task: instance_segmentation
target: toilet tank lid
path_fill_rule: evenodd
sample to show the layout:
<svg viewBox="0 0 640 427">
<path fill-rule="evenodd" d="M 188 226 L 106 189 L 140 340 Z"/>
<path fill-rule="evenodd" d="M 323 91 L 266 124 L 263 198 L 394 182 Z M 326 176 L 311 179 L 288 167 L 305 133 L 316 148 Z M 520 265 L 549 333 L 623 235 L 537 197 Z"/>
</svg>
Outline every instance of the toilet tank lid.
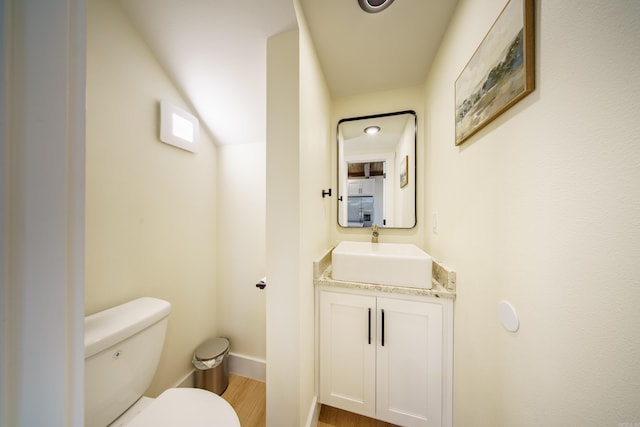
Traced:
<svg viewBox="0 0 640 427">
<path fill-rule="evenodd" d="M 171 303 L 160 299 L 149 297 L 143 297 L 126 303 L 85 317 L 84 325 L 85 329 L 84 337 L 85 359 L 135 334 L 168 316 L 171 308 Z"/>
</svg>

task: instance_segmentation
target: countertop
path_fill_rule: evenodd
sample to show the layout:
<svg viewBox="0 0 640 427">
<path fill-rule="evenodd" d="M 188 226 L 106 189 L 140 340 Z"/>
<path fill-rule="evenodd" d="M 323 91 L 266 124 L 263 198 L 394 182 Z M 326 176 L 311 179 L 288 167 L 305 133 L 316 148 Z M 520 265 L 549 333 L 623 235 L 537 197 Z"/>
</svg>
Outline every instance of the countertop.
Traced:
<svg viewBox="0 0 640 427">
<path fill-rule="evenodd" d="M 331 255 L 331 249 L 319 260 L 315 262 L 313 267 L 314 277 L 314 285 L 319 286 L 365 290 L 396 294 L 410 295 L 429 296 L 439 298 L 455 299 L 456 292 L 455 289 L 456 284 L 454 271 L 433 259 L 432 278 L 432 289 L 426 289 L 400 286 L 382 285 L 375 284 L 334 280 L 332 276 Z"/>
</svg>

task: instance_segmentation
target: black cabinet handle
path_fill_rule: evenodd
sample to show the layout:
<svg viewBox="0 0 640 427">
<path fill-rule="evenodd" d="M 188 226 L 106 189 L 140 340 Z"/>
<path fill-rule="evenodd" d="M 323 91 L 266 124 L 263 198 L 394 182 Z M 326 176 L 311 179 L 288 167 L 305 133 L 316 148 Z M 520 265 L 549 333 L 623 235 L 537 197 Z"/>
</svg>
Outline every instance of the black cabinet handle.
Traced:
<svg viewBox="0 0 640 427">
<path fill-rule="evenodd" d="M 371 308 L 369 308 L 368 311 L 368 344 L 371 344 Z"/>
<path fill-rule="evenodd" d="M 384 309 L 381 309 L 381 330 L 382 328 L 381 335 L 381 345 L 384 346 L 385 338 L 385 316 Z"/>
</svg>

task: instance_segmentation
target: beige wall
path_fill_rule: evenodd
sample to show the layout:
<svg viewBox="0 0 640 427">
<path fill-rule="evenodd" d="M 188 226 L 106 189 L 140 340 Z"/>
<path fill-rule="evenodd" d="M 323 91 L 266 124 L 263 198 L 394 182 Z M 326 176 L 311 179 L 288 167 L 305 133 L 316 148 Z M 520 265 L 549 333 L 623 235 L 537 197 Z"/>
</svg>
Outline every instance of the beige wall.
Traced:
<svg viewBox="0 0 640 427">
<path fill-rule="evenodd" d="M 300 386 L 300 359 L 301 347 L 298 326 L 300 318 L 300 287 L 299 278 L 301 262 L 300 253 L 300 216 L 299 77 L 299 40 L 298 31 L 290 31 L 269 38 L 267 42 L 267 86 L 266 213 L 267 307 L 267 367 L 266 372 L 267 380 L 266 425 L 271 426 L 297 426 L 302 405 L 299 394 Z"/>
<path fill-rule="evenodd" d="M 331 246 L 330 230 L 332 222 L 336 220 L 336 211 L 332 209 L 332 201 L 336 196 L 322 198 L 322 191 L 331 187 L 332 179 L 329 166 L 332 147 L 330 113 L 331 99 L 322 69 L 317 57 L 301 7 L 295 2 L 300 32 L 300 204 L 300 241 L 301 261 L 299 281 L 300 291 L 299 305 L 300 315 L 299 333 L 301 338 L 301 364 L 300 385 L 301 405 L 299 426 L 308 425 L 308 416 L 313 413 L 316 395 L 315 374 L 315 306 L 313 278 L 313 262 L 318 260 Z"/>
<path fill-rule="evenodd" d="M 92 313 L 141 296 L 153 296 L 168 300 L 172 305 L 165 345 L 158 372 L 149 392 L 152 396 L 181 380 L 191 369 L 191 353 L 201 341 L 216 333 L 216 231 L 216 150 L 206 131 L 201 128 L 200 151 L 195 154 L 161 143 L 158 138 L 159 100 L 165 99 L 188 110 L 188 106 L 120 10 L 117 2 L 106 0 L 90 0 L 88 4 L 86 184 L 86 314 Z"/>
<path fill-rule="evenodd" d="M 457 299 L 455 305 L 454 418 L 456 426 L 563 426 L 567 425 L 612 426 L 640 421 L 640 332 L 640 288 L 638 262 L 640 255 L 640 131 L 638 127 L 640 56 L 637 30 L 640 23 L 640 3 L 635 1 L 536 1 L 537 90 L 458 148 L 454 146 L 453 83 L 504 4 L 503 0 L 462 0 L 426 82 L 425 123 L 426 208 L 423 220 L 428 251 L 457 270 Z M 497 302 L 507 298 L 520 313 L 521 329 L 512 335 L 502 328 L 497 317 Z M 438 211 L 438 234 L 431 233 L 431 211 Z"/>
<path fill-rule="evenodd" d="M 417 160 L 416 151 L 414 145 L 417 145 L 417 140 L 416 123 L 412 120 L 407 120 L 400 142 L 395 148 L 396 156 L 396 164 L 399 165 L 407 158 L 407 171 L 408 183 L 403 187 L 401 187 L 400 172 L 400 168 L 396 169 L 393 179 L 394 188 L 399 189 L 394 192 L 394 211 L 395 219 L 400 224 L 408 225 L 417 223 L 417 213 L 415 207 L 417 178 L 415 180 L 413 165 L 417 164 Z"/>
<path fill-rule="evenodd" d="M 314 327 L 314 296 L 312 265 L 330 246 L 331 201 L 327 198 L 322 199 L 321 192 L 332 184 L 328 166 L 330 155 L 330 98 L 303 16 L 298 14 L 300 30 L 277 35 L 268 40 L 267 178 L 267 316 L 267 426 L 305 426 L 316 410 Z"/>
<path fill-rule="evenodd" d="M 265 237 L 266 143 L 247 144 L 223 145 L 218 147 L 217 183 L 218 187 L 217 234 L 217 299 L 216 310 L 218 330 L 219 335 L 231 338 L 231 352 L 259 359 L 266 359 L 266 290 L 262 291 L 254 286 L 266 273 Z"/>
<path fill-rule="evenodd" d="M 0 2 L 0 411 L 0 425 L 15 427 L 42 426 L 82 426 L 82 407 L 84 339 L 82 328 L 84 313 L 84 186 L 85 10 L 83 1 L 54 0 L 45 2 L 26 0 L 4 1 Z"/>
</svg>

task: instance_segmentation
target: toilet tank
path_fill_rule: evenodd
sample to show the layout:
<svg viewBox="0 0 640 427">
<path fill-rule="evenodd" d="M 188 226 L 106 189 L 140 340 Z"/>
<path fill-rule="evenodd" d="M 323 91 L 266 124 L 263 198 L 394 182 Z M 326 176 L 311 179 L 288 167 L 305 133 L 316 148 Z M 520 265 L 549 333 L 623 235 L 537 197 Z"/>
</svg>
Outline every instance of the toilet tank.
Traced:
<svg viewBox="0 0 640 427">
<path fill-rule="evenodd" d="M 105 427 L 124 412 L 144 394 L 153 379 L 161 355 L 171 304 L 166 301 L 154 298 L 144 297 L 85 317 L 85 366 L 85 427 Z"/>
</svg>

